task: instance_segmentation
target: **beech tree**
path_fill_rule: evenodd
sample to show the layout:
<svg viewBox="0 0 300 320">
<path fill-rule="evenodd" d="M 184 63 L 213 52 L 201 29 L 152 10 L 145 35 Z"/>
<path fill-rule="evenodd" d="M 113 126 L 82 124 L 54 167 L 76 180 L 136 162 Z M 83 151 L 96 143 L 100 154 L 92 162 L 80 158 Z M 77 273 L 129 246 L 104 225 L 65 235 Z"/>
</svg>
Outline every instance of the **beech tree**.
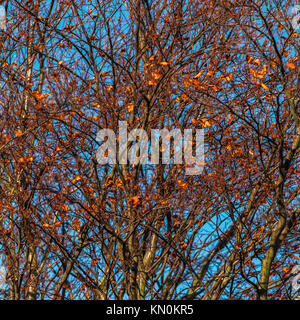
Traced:
<svg viewBox="0 0 300 320">
<path fill-rule="evenodd" d="M 6 271 L 6 284 L 0 291 L 2 299 L 176 299 L 300 299 L 299 290 L 292 286 L 293 269 L 299 262 L 299 217 L 300 211 L 299 162 L 300 126 L 299 103 L 299 34 L 295 28 L 292 12 L 295 1 L 259 0 L 192 0 L 125 0 L 21 0 L 1 1 L 7 12 L 6 29 L 0 32 L 0 255 Z M 142 127 L 150 136 L 151 129 L 205 129 L 205 166 L 201 175 L 185 175 L 186 164 L 119 164 L 99 164 L 95 155 L 101 142 L 96 139 L 98 131 L 106 128 L 118 133 L 119 121 L 127 121 L 129 130 Z"/>
</svg>

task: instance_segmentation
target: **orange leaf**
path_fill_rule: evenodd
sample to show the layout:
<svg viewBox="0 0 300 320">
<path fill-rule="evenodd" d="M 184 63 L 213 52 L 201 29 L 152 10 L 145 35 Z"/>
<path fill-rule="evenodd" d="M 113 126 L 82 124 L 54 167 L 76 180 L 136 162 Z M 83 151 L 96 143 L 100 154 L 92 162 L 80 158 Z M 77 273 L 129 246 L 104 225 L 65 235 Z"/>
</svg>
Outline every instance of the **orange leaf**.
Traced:
<svg viewBox="0 0 300 320">
<path fill-rule="evenodd" d="M 73 179 L 72 178 L 71 182 L 74 183 L 82 179 L 82 176 L 79 175 L 77 176 Z"/>
<path fill-rule="evenodd" d="M 157 83 L 155 81 L 151 80 L 149 80 L 148 83 L 148 85 L 155 86 Z"/>
<path fill-rule="evenodd" d="M 255 83 L 261 86 L 261 87 L 268 91 L 269 91 L 269 88 L 263 83 L 258 81 Z"/>
<path fill-rule="evenodd" d="M 135 207 L 139 201 L 140 201 L 138 196 L 134 196 L 130 198 L 129 197 L 128 203 L 132 203 Z"/>
<path fill-rule="evenodd" d="M 46 98 L 47 97 L 51 95 L 49 94 L 44 94 L 41 92 L 36 91 L 32 91 L 32 94 L 36 99 L 44 101 Z"/>
<path fill-rule="evenodd" d="M 42 227 L 47 228 L 53 228 L 53 226 L 46 223 L 42 225 L 44 226 Z"/>
<path fill-rule="evenodd" d="M 201 119 L 201 120 L 203 127 L 211 127 L 211 124 L 209 120 L 205 118 Z"/>
<path fill-rule="evenodd" d="M 3 68 L 7 68 L 12 67 L 6 62 L 5 61 L 2 65 Z"/>
<path fill-rule="evenodd" d="M 133 103 L 129 103 L 127 106 L 127 108 L 128 112 L 132 112 L 134 108 L 134 104 Z"/>
<path fill-rule="evenodd" d="M 264 83 L 260 83 L 260 84 L 262 87 L 263 88 L 268 91 L 269 91 L 269 89 Z"/>
<path fill-rule="evenodd" d="M 250 69 L 250 73 L 256 78 L 263 79 L 264 78 L 264 74 L 263 73 L 254 71 L 251 67 Z"/>
<path fill-rule="evenodd" d="M 233 74 L 231 73 L 227 74 L 225 74 L 220 76 L 220 78 L 226 80 L 227 81 L 231 81 L 233 78 Z"/>
<path fill-rule="evenodd" d="M 16 130 L 15 137 L 21 136 L 22 135 L 22 131 L 21 130 L 18 130 L 17 132 Z"/>
<path fill-rule="evenodd" d="M 202 69 L 194 78 L 196 79 L 200 77 L 202 75 L 204 71 Z"/>
<path fill-rule="evenodd" d="M 254 60 L 253 63 L 256 63 L 254 64 L 260 65 L 261 63 L 259 59 L 258 58 Z"/>
<path fill-rule="evenodd" d="M 155 80 L 157 80 L 161 78 L 161 74 L 157 73 L 158 72 L 154 72 L 153 71 L 152 76 Z"/>
<path fill-rule="evenodd" d="M 286 67 L 290 69 L 295 69 L 295 64 L 291 62 L 290 62 L 286 64 Z"/>
<path fill-rule="evenodd" d="M 180 187 L 185 189 L 187 187 L 187 183 L 183 181 L 179 180 L 177 180 L 177 182 Z"/>
</svg>

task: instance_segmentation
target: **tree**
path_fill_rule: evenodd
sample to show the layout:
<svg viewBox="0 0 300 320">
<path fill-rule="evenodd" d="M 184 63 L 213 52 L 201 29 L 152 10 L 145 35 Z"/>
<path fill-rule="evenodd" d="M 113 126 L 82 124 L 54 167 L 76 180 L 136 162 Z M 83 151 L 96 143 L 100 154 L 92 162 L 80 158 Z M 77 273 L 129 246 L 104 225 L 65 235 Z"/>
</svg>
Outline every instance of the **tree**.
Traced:
<svg viewBox="0 0 300 320">
<path fill-rule="evenodd" d="M 7 288 L 0 294 L 6 299 L 295 299 L 300 298 L 291 286 L 292 270 L 299 258 L 299 154 L 300 132 L 299 107 L 299 34 L 293 29 L 291 13 L 293 1 L 215 1 L 159 1 L 133 0 L 121 1 L 45 0 L 17 1 L 4 2 L 7 10 L 7 25 L 0 35 L 1 58 L 0 65 L 1 103 L 0 140 L 0 180 L 1 190 L 0 250 L 7 272 Z M 185 176 L 186 164 L 133 165 L 120 163 L 101 165 L 96 160 L 97 132 L 106 127 L 117 133 L 119 121 L 128 121 L 128 129 L 142 128 L 150 135 L 150 129 L 204 128 L 206 151 L 205 169 L 201 175 Z"/>
</svg>

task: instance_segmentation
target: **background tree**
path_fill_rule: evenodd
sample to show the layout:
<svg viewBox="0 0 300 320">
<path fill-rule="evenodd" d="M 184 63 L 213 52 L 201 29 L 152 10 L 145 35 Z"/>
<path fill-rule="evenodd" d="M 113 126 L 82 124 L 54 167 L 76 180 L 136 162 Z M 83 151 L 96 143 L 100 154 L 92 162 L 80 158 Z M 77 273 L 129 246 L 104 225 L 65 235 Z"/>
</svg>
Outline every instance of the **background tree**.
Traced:
<svg viewBox="0 0 300 320">
<path fill-rule="evenodd" d="M 296 299 L 300 296 L 291 286 L 292 269 L 299 258 L 299 154 L 300 132 L 299 107 L 299 35 L 292 27 L 291 7 L 296 4 L 292 1 L 217 1 L 157 1 L 137 0 L 117 1 L 49 0 L 15 1 L 4 2 L 8 13 L 7 30 L 0 33 L 0 113 L 0 206 L 0 250 L 7 273 L 7 287 L 0 292 L 4 299 Z M 128 129 L 143 128 L 150 135 L 150 129 L 205 128 L 206 161 L 204 172 L 198 176 L 185 176 L 185 165 L 98 165 L 95 155 L 99 144 L 95 137 L 101 128 L 111 128 L 117 133 L 119 120 L 128 120 Z"/>
</svg>

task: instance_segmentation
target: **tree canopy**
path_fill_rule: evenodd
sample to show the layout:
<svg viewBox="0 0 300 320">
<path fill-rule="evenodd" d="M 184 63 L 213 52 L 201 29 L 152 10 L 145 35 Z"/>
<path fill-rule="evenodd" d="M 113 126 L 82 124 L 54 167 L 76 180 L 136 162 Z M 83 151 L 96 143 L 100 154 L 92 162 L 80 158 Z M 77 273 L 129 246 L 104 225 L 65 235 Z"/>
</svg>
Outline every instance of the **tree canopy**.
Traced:
<svg viewBox="0 0 300 320">
<path fill-rule="evenodd" d="M 151 0 L 12 0 L 2 2 L 7 14 L 5 29 L 0 31 L 0 258 L 6 270 L 6 285 L 0 289 L 0 297 L 4 299 L 168 299 L 300 299 L 300 293 L 292 286 L 293 267 L 299 264 L 300 232 L 300 187 L 299 34 L 295 28 L 292 11 L 295 1 L 283 0 Z M 127 121 L 128 129 L 141 128 L 150 134 L 150 129 L 205 129 L 205 162 L 202 174 L 190 176 L 185 174 L 186 164 L 98 164 L 96 157 L 98 131 L 104 128 L 112 129 L 117 135 L 119 121 Z"/>
</svg>

